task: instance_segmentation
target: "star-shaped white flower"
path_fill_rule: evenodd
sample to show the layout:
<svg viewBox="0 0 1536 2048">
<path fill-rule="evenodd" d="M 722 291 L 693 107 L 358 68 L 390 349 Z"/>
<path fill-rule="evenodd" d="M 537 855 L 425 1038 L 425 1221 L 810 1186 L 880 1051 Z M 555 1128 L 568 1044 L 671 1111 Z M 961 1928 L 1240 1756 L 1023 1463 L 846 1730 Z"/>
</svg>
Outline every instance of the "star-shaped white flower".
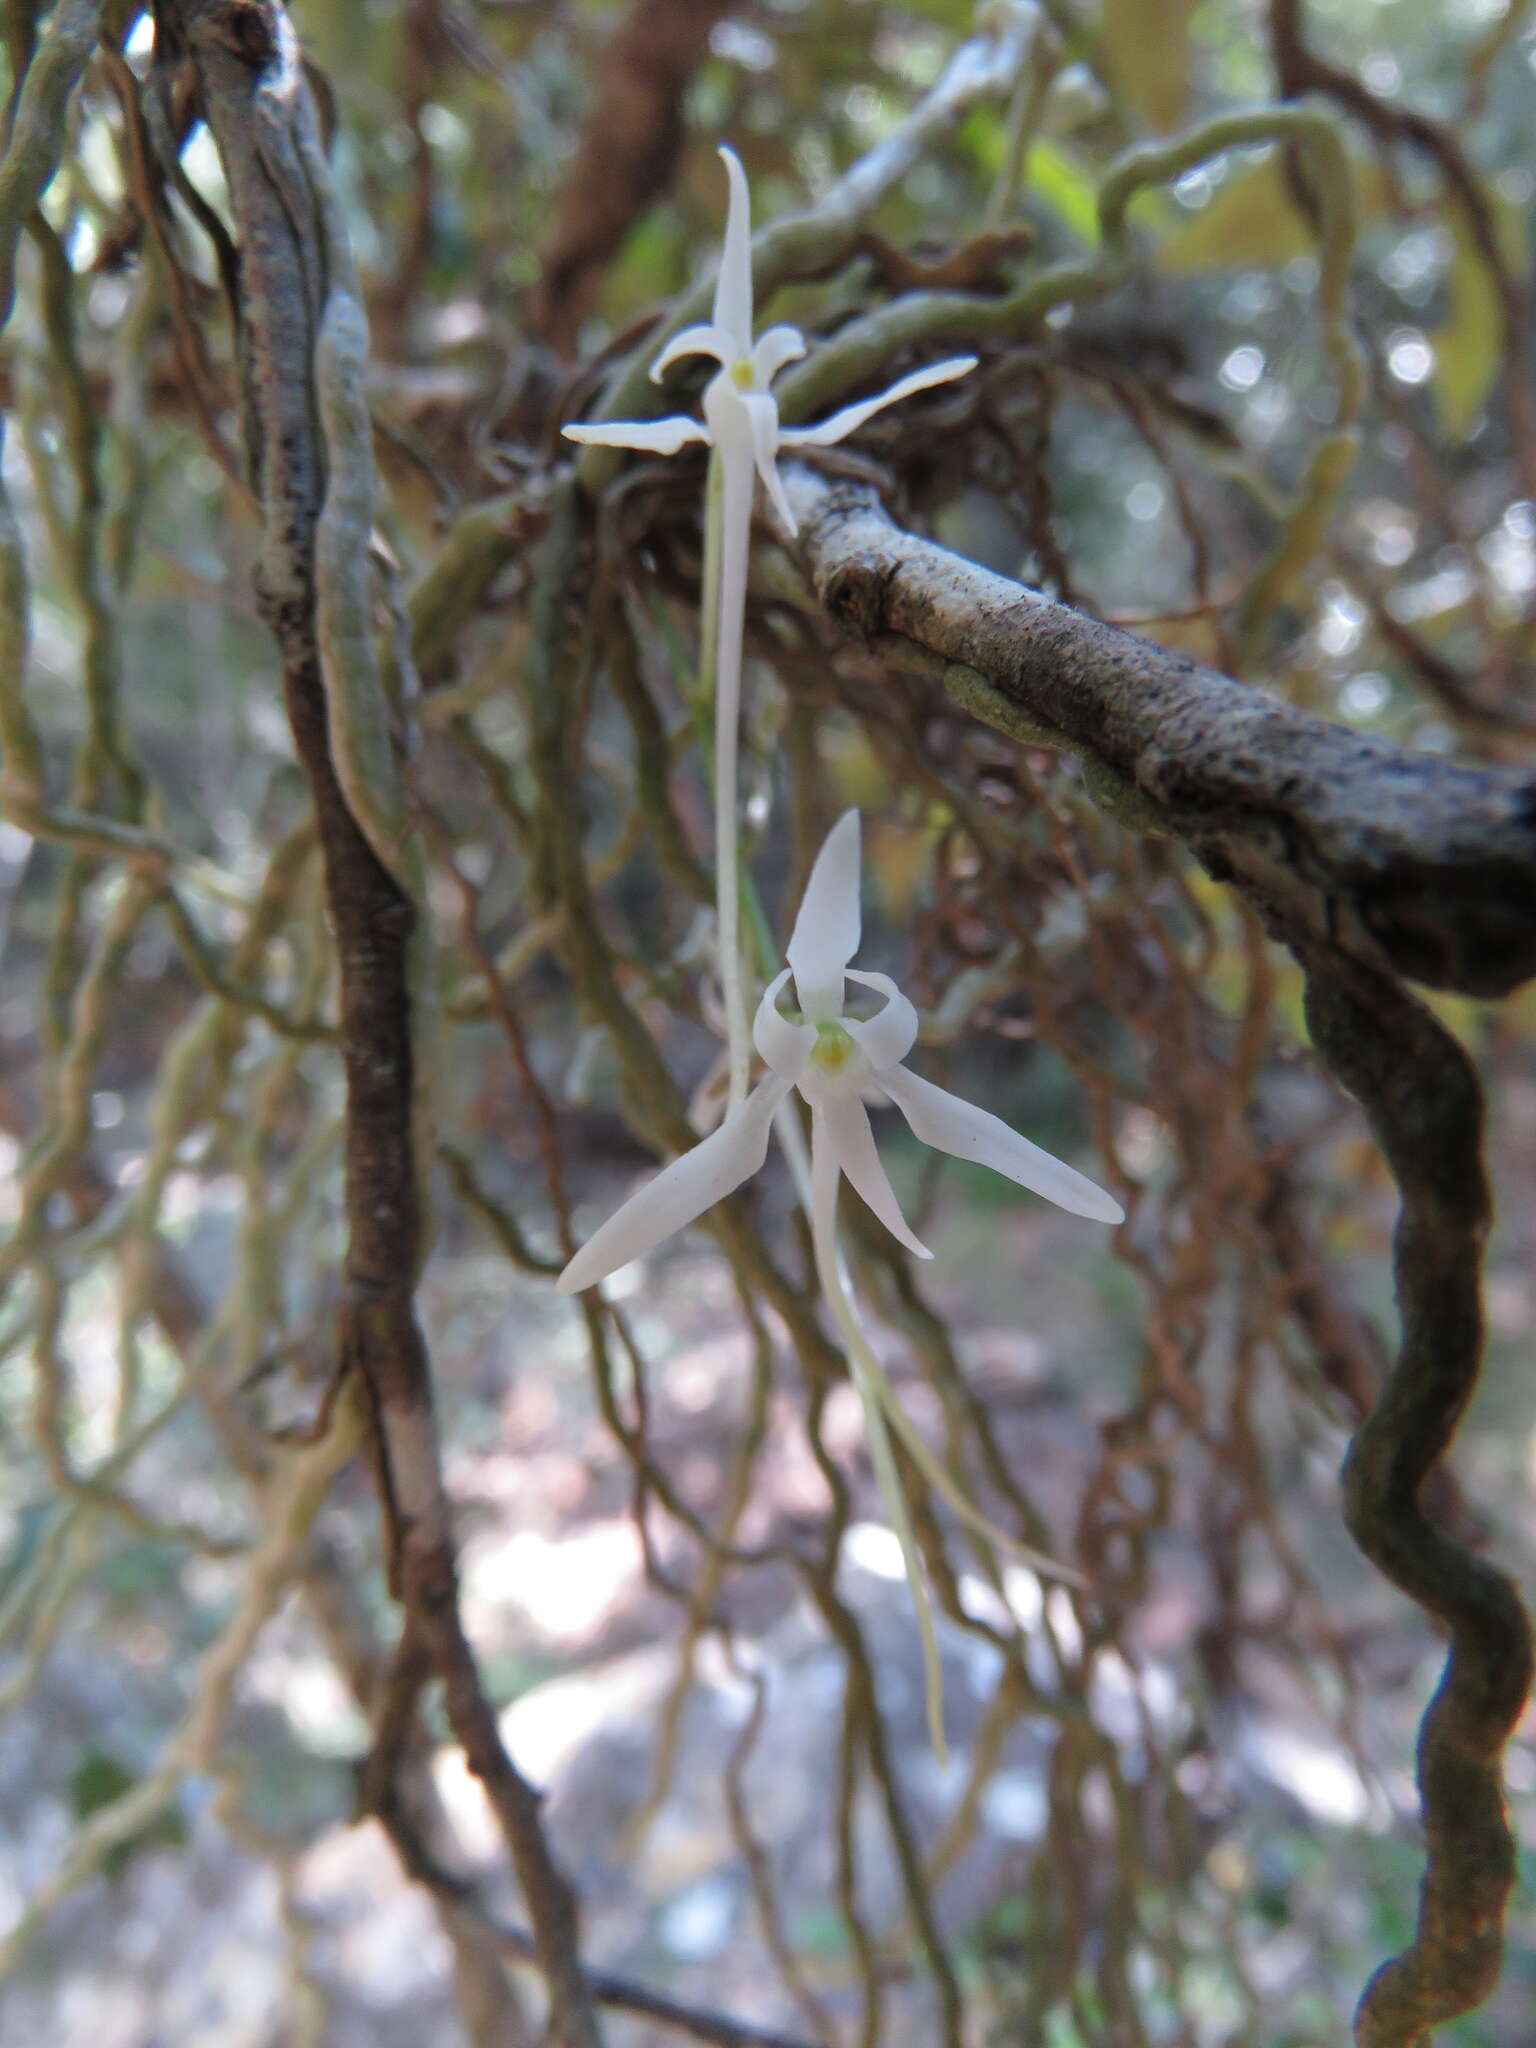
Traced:
<svg viewBox="0 0 1536 2048">
<path fill-rule="evenodd" d="M 972 355 L 947 359 L 905 376 L 881 394 L 840 409 L 825 421 L 806 427 L 782 429 L 769 385 L 783 367 L 807 353 L 803 332 L 791 324 L 775 324 L 754 341 L 749 194 L 745 174 L 736 153 L 723 145 L 719 152 L 730 180 L 728 215 L 711 321 L 681 330 L 667 343 L 650 369 L 657 383 L 673 363 L 692 355 L 704 355 L 721 366 L 703 394 L 704 421 L 681 415 L 648 422 L 609 422 L 563 426 L 563 435 L 576 442 L 671 455 L 690 443 L 706 443 L 718 449 L 746 488 L 744 503 L 748 508 L 754 467 L 790 537 L 798 530 L 775 463 L 779 451 L 840 442 L 877 412 L 909 396 L 967 373 L 979 360 Z"/>
<path fill-rule="evenodd" d="M 987 1166 L 1077 1215 L 1112 1224 L 1124 1220 L 1120 1204 L 1087 1177 L 1024 1138 L 996 1117 L 909 1071 L 903 1063 L 917 1039 L 917 1012 L 888 976 L 851 969 L 861 936 L 859 813 L 850 809 L 831 831 L 813 867 L 787 951 L 789 964 L 763 993 L 752 1034 L 768 1073 L 711 1135 L 665 1168 L 605 1222 L 567 1266 L 557 1283 L 562 1292 L 578 1292 L 645 1254 L 743 1184 L 764 1162 L 774 1113 L 794 1088 L 811 1108 L 812 1222 L 820 1253 L 831 1259 L 838 1178 L 845 1177 L 884 1225 L 909 1249 L 924 1258 L 932 1256 L 906 1225 L 876 1148 L 865 1103 L 883 1096 L 899 1107 L 917 1138 L 934 1148 Z M 844 1012 L 847 980 L 884 998 L 875 1016 L 860 1020 Z M 793 978 L 800 1015 L 782 1013 L 777 999 Z"/>
</svg>

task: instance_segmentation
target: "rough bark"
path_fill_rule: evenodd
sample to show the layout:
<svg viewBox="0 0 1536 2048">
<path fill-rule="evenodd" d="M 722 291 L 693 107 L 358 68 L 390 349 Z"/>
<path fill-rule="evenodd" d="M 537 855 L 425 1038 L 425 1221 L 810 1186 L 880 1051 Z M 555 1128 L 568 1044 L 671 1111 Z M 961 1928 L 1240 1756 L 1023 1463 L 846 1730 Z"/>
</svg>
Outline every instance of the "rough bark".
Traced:
<svg viewBox="0 0 1536 2048">
<path fill-rule="evenodd" d="M 791 499 L 802 529 L 801 547 L 819 596 L 834 620 L 861 638 L 897 635 L 944 663 L 959 665 L 998 696 L 997 710 L 1045 727 L 1114 779 L 1141 810 L 1139 822 L 1182 839 L 1212 875 L 1240 887 L 1278 939 L 1297 946 L 1322 945 L 1368 970 L 1481 997 L 1504 996 L 1536 972 L 1536 777 L 1519 770 L 1459 765 L 1332 724 L 1139 637 L 1102 623 L 897 527 L 867 485 L 831 481 L 803 467 L 791 472 Z M 950 680 L 964 697 L 965 677 Z"/>
</svg>

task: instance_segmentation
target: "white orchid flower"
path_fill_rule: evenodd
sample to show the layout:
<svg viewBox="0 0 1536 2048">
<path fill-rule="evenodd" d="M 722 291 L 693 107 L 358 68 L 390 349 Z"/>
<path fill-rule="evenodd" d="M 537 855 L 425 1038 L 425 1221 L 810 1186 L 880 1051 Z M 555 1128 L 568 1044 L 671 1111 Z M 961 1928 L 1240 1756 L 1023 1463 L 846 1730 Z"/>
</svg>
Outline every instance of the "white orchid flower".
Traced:
<svg viewBox="0 0 1536 2048">
<path fill-rule="evenodd" d="M 648 422 L 608 422 L 566 425 L 561 432 L 575 442 L 672 455 L 689 443 L 706 443 L 730 459 L 745 484 L 744 505 L 749 512 L 754 468 L 790 537 L 798 530 L 775 463 L 779 451 L 839 443 L 877 412 L 918 392 L 966 374 L 979 360 L 973 355 L 951 358 L 907 375 L 879 395 L 844 407 L 822 422 L 804 427 L 782 429 L 769 385 L 782 368 L 807 354 L 802 330 L 790 324 L 775 324 L 754 341 L 750 201 L 744 169 L 734 151 L 722 145 L 719 150 L 729 181 L 728 215 L 711 321 L 680 330 L 667 343 L 651 367 L 652 380 L 659 383 L 670 366 L 688 356 L 703 355 L 721 366 L 703 394 L 704 421 L 681 415 Z"/>
<path fill-rule="evenodd" d="M 816 425 L 783 429 L 769 384 L 783 367 L 806 354 L 805 336 L 794 325 L 775 324 L 754 341 L 750 203 L 745 173 L 733 150 L 720 147 L 729 182 L 728 216 L 711 322 L 683 329 L 666 344 L 650 369 L 657 383 L 673 363 L 700 354 L 720 365 L 703 394 L 703 421 L 681 415 L 648 422 L 611 422 L 565 425 L 564 437 L 579 443 L 670 455 L 691 443 L 707 443 L 713 452 L 706 538 L 706 616 L 714 635 L 715 753 L 715 813 L 721 982 L 728 1022 L 731 1102 L 738 1107 L 744 1096 L 750 1055 L 739 950 L 739 907 L 736 858 L 737 738 L 754 475 L 760 478 L 785 531 L 793 538 L 798 528 L 776 465 L 781 451 L 836 444 L 885 407 L 969 372 L 976 356 L 953 357 L 905 376 L 877 396 L 848 405 Z"/>
<path fill-rule="evenodd" d="M 917 1039 L 917 1012 L 889 977 L 851 968 L 861 938 L 859 813 L 850 809 L 833 829 L 815 860 L 787 951 L 789 964 L 766 989 L 758 1008 L 752 1035 L 768 1072 L 711 1136 L 674 1161 L 608 1219 L 568 1264 L 557 1283 L 562 1292 L 579 1292 L 652 1249 L 746 1182 L 763 1164 L 775 1112 L 795 1088 L 811 1109 L 812 1233 L 830 1259 L 839 1179 L 843 1176 L 902 1245 L 925 1259 L 931 1255 L 906 1224 L 876 1148 L 864 1102 L 884 1097 L 898 1106 L 917 1138 L 938 1150 L 983 1164 L 1077 1215 L 1112 1224 L 1124 1220 L 1119 1203 L 1080 1172 L 1035 1145 L 991 1114 L 914 1074 L 903 1064 Z M 884 1003 L 870 1019 L 850 1017 L 844 1009 L 847 981 L 876 992 Z M 799 1016 L 783 1014 L 778 999 L 792 978 Z"/>
<path fill-rule="evenodd" d="M 570 1261 L 556 1284 L 565 1293 L 580 1291 L 643 1255 L 743 1184 L 764 1163 L 770 1131 L 776 1124 L 810 1218 L 817 1269 L 862 1406 L 876 1479 L 902 1549 L 922 1646 L 927 1714 L 937 1756 L 945 1757 L 941 1667 L 932 1600 L 893 1450 L 892 1431 L 923 1475 L 964 1521 L 1039 1573 L 1082 1585 L 1081 1575 L 992 1525 L 929 1448 L 905 1411 L 861 1327 L 837 1241 L 837 1202 L 844 1177 L 900 1243 L 923 1258 L 932 1256 L 907 1226 L 875 1146 L 865 1102 L 883 1098 L 897 1104 L 917 1137 L 937 1149 L 984 1164 L 1078 1215 L 1114 1224 L 1124 1220 L 1120 1204 L 1091 1181 L 987 1112 L 910 1072 L 904 1063 L 917 1038 L 917 1012 L 889 977 L 851 968 L 861 937 L 859 813 L 850 809 L 832 830 L 814 862 L 787 951 L 789 963 L 763 993 L 752 1033 L 768 1072 L 711 1135 L 672 1163 L 620 1208 Z M 875 1016 L 860 1020 L 844 1010 L 849 980 L 884 999 Z M 811 1110 L 810 1158 L 787 1099 L 796 1088 Z M 778 998 L 793 979 L 799 1014 L 781 1012 Z"/>
</svg>

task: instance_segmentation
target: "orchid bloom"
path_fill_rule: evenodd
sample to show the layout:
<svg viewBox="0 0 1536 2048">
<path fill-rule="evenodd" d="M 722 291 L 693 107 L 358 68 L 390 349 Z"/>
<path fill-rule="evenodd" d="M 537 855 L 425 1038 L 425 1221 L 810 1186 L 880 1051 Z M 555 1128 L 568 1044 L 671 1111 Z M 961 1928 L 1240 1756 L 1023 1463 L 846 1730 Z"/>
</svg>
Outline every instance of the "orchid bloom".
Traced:
<svg viewBox="0 0 1536 2048">
<path fill-rule="evenodd" d="M 659 383 L 675 361 L 701 354 L 720 365 L 703 396 L 704 421 L 681 415 L 648 422 L 608 422 L 566 425 L 561 432 L 575 442 L 672 455 L 689 443 L 705 443 L 721 451 L 746 483 L 745 508 L 750 511 L 750 480 L 755 467 L 789 536 L 796 535 L 797 525 L 776 466 L 778 451 L 838 443 L 879 411 L 922 390 L 958 378 L 977 365 L 973 354 L 949 359 L 903 377 L 883 393 L 840 409 L 826 420 L 807 427 L 781 429 L 770 383 L 782 368 L 807 354 L 802 330 L 790 324 L 775 324 L 754 342 L 750 202 L 744 170 L 734 150 L 720 146 L 729 181 L 728 215 L 711 321 L 680 330 L 667 343 L 651 367 L 652 380 Z"/>
<path fill-rule="evenodd" d="M 859 813 L 850 809 L 831 831 L 813 866 L 787 950 L 789 964 L 767 988 L 758 1007 L 752 1035 L 768 1071 L 746 1099 L 730 1109 L 716 1131 L 669 1165 L 610 1217 L 568 1264 L 557 1283 L 562 1292 L 578 1292 L 646 1253 L 739 1187 L 763 1165 L 775 1112 L 796 1088 L 811 1111 L 812 1225 L 821 1265 L 834 1264 L 836 1199 L 843 1176 L 902 1245 L 924 1258 L 931 1256 L 905 1222 L 875 1146 L 864 1098 L 883 1096 L 899 1107 L 917 1138 L 935 1149 L 983 1164 L 1077 1215 L 1112 1224 L 1124 1220 L 1120 1205 L 1088 1178 L 1018 1134 L 996 1117 L 909 1071 L 903 1063 L 917 1039 L 917 1012 L 889 977 L 851 968 L 861 937 Z M 885 999 L 875 1016 L 860 1020 L 844 1012 L 846 982 L 851 980 Z M 799 1015 L 782 1013 L 778 999 L 792 978 Z"/>
<path fill-rule="evenodd" d="M 713 557 L 715 611 L 708 623 L 715 635 L 715 813 L 720 970 L 729 1034 L 731 1103 L 739 1107 L 745 1093 L 749 1053 L 740 959 L 736 844 L 737 736 L 754 473 L 762 482 L 785 531 L 793 538 L 798 528 L 776 464 L 780 451 L 837 443 L 879 411 L 918 392 L 959 377 L 975 366 L 976 356 L 954 357 L 909 374 L 875 397 L 848 405 L 816 425 L 784 429 L 769 386 L 780 369 L 807 353 L 803 333 L 791 324 L 773 325 L 754 342 L 750 206 L 746 175 L 733 150 L 720 148 L 729 184 L 728 218 L 710 322 L 681 329 L 662 349 L 649 373 L 658 383 L 672 363 L 701 354 L 720 365 L 703 395 L 703 421 L 680 415 L 649 422 L 607 422 L 564 426 L 562 433 L 575 442 L 670 455 L 691 443 L 708 444 L 718 469 L 718 507 L 711 492 L 710 517 L 719 522 L 707 537 L 706 563 Z"/>
</svg>

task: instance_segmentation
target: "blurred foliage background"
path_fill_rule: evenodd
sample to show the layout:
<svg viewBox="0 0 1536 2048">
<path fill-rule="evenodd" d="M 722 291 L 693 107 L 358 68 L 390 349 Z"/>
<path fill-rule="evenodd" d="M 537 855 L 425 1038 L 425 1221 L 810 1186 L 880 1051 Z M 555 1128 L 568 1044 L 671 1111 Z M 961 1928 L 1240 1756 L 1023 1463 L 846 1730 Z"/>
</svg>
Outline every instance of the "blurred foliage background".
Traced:
<svg viewBox="0 0 1536 2048">
<path fill-rule="evenodd" d="M 1312 1066 L 1294 965 L 1175 847 L 1106 816 L 1072 758 L 1014 742 L 834 629 L 766 525 L 754 561 L 745 773 L 752 867 L 775 936 L 825 825 L 850 801 L 866 813 L 868 963 L 892 969 L 925 1008 L 921 1064 L 1110 1182 L 1132 1213 L 1110 1242 L 979 1174 L 891 1145 L 902 1196 L 941 1257 L 924 1276 L 848 1219 L 902 1398 L 981 1503 L 1090 1572 L 1092 1597 L 1048 1589 L 962 1532 L 908 1473 L 942 1618 L 952 1762 L 928 1751 L 911 1617 L 846 1386 L 814 1349 L 815 1293 L 781 1168 L 756 1193 L 750 1270 L 700 1229 L 615 1281 L 600 1312 L 555 1297 L 562 1227 L 584 1233 L 673 1146 L 718 1057 L 708 977 L 708 807 L 694 697 L 700 467 L 615 466 L 560 555 L 549 533 L 575 502 L 559 437 L 714 256 L 724 205 L 715 141 L 742 153 L 759 222 L 811 207 L 922 129 L 828 264 L 806 263 L 761 311 L 822 335 L 937 286 L 993 297 L 1095 251 L 1099 181 L 1120 150 L 1280 96 L 1287 33 L 1357 86 L 1336 112 L 1357 219 L 1349 298 L 1366 369 L 1359 449 L 1335 498 L 1309 468 L 1340 402 L 1319 319 L 1315 165 L 1262 143 L 1225 150 L 1133 202 L 1123 285 L 983 340 L 977 378 L 880 420 L 844 465 L 881 480 L 904 522 L 991 566 L 1356 729 L 1476 763 L 1528 761 L 1536 719 L 1536 452 L 1526 347 L 1534 30 L 1520 0 L 1312 0 L 1105 1 L 976 11 L 957 0 L 576 0 L 337 0 L 293 6 L 370 312 L 378 627 L 420 818 L 431 916 L 432 1246 L 422 1285 L 471 1639 L 582 1909 L 587 1965 L 763 2043 L 1319 2044 L 1339 2041 L 1364 1979 L 1410 1933 L 1419 1873 L 1413 1740 L 1444 1646 L 1345 1537 L 1335 1474 L 1390 1355 L 1392 1186 L 1356 1112 Z M 522 1912 L 464 1760 L 429 1715 L 410 1796 L 458 1889 L 420 1882 L 354 1806 L 392 1617 L 367 1462 L 351 1458 L 294 1508 L 328 1418 L 344 1231 L 333 959 L 313 830 L 251 584 L 258 536 L 241 470 L 240 359 L 220 277 L 230 199 L 209 133 L 156 100 L 153 21 L 117 5 L 70 111 L 62 167 L 26 233 L 4 367 L 8 769 L 24 702 L 58 804 L 0 822 L 3 1503 L 0 2039 L 117 2045 L 534 2041 L 540 1993 L 505 1926 Z M 1434 999 L 1484 1069 L 1502 1223 L 1490 1252 L 1488 1362 L 1436 1512 L 1524 1577 L 1533 1563 L 1530 1206 L 1536 1179 L 1531 993 L 1496 1007 Z M 1497 1993 L 1443 2036 L 1468 2048 L 1528 2041 L 1536 1970 L 1527 1890 Z M 1536 1761 L 1517 1742 L 1507 1775 L 1530 1876 Z M 678 2039 L 677 2020 L 610 1999 L 616 2043 Z M 112 832 L 170 842 L 170 882 L 137 867 Z M 47 21 L 10 0 L 12 82 Z"/>
</svg>

